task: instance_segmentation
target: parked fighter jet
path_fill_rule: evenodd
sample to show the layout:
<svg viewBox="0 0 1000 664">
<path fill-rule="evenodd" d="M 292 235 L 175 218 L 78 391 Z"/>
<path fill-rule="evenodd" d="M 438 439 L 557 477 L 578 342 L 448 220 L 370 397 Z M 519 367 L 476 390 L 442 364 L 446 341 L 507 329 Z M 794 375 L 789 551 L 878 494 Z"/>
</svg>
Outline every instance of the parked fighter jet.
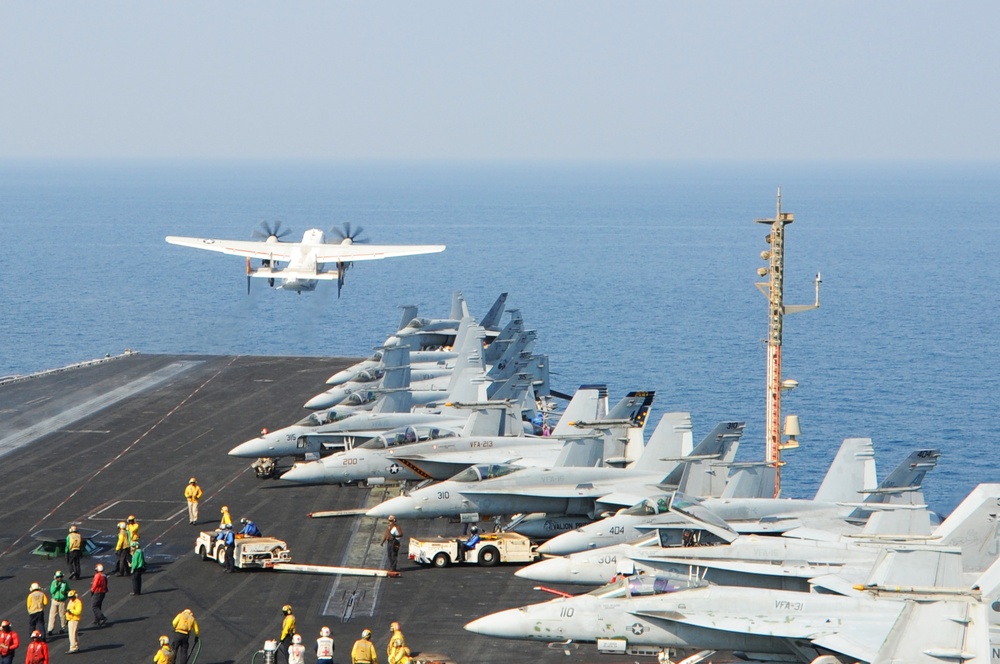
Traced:
<svg viewBox="0 0 1000 664">
<path fill-rule="evenodd" d="M 447 406 L 435 411 L 407 412 L 411 397 L 407 391 L 391 391 L 379 398 L 386 404 L 394 404 L 391 409 L 377 406 L 370 412 L 343 411 L 336 409 L 312 413 L 295 425 L 272 432 L 265 431 L 257 438 L 242 443 L 228 452 L 232 456 L 250 458 L 296 456 L 319 455 L 326 445 L 337 447 L 344 446 L 346 442 L 367 440 L 387 431 L 408 426 L 426 426 L 460 431 L 468 419 L 470 411 L 457 405 Z M 462 378 L 482 374 L 482 362 L 481 347 L 463 358 L 461 367 L 457 369 L 456 384 L 473 393 L 463 395 L 452 393 L 458 404 L 482 404 L 484 400 L 477 394 L 486 387 Z M 520 401 L 521 395 L 532 386 L 517 375 L 513 380 L 519 392 L 512 401 Z"/>
<path fill-rule="evenodd" d="M 341 229 L 333 228 L 328 234 L 319 229 L 310 229 L 304 233 L 300 243 L 283 242 L 282 238 L 290 234 L 289 230 L 282 230 L 280 221 L 273 226 L 264 221 L 253 235 L 261 240 L 242 241 L 166 236 L 167 243 L 246 257 L 247 288 L 249 293 L 251 277 L 267 278 L 269 285 L 273 287 L 276 279 L 282 280 L 279 288 L 299 292 L 315 290 L 318 280 L 336 280 L 339 297 L 347 270 L 357 261 L 371 260 L 440 252 L 445 250 L 445 245 L 372 245 L 360 237 L 362 228 L 353 231 L 349 222 Z M 262 263 L 254 270 L 250 259 L 259 259 Z M 327 264 L 336 264 L 334 269 L 325 268 Z M 280 263 L 288 263 L 285 268 L 280 267 Z"/>
<path fill-rule="evenodd" d="M 385 436 L 379 436 L 351 449 L 336 453 L 316 461 L 298 464 L 282 476 L 283 480 L 307 484 L 340 483 L 360 481 L 376 484 L 388 479 L 397 480 L 445 479 L 473 464 L 505 462 L 531 455 L 545 454 L 549 463 L 555 460 L 563 444 L 562 436 L 573 434 L 577 438 L 579 434 L 569 422 L 600 420 L 606 407 L 606 388 L 602 386 L 581 386 L 563 413 L 551 437 L 499 436 L 451 437 L 444 440 L 417 441 Z M 627 399 L 622 402 L 621 416 L 625 416 L 624 407 L 629 403 Z M 616 410 L 608 415 L 620 416 Z"/>
<path fill-rule="evenodd" d="M 844 441 L 813 500 L 760 498 L 736 498 L 730 493 L 723 493 L 720 500 L 709 500 L 706 505 L 740 532 L 776 533 L 800 526 L 799 516 L 811 513 L 814 520 L 825 517 L 832 523 L 843 519 L 857 510 L 859 500 L 864 499 L 869 502 L 885 502 L 901 492 L 908 492 L 919 486 L 924 475 L 935 466 L 939 453 L 934 450 L 915 452 L 896 468 L 876 491 L 874 450 L 870 438 L 849 438 Z M 644 536 L 643 528 L 659 522 L 678 523 L 678 518 L 666 514 L 666 495 L 649 498 L 626 510 L 573 531 L 564 533 L 540 545 L 539 552 L 548 555 L 561 555 L 623 543 Z M 867 519 L 868 513 L 859 511 L 855 516 L 859 524 Z M 735 490 L 736 483 L 729 483 Z"/>
<path fill-rule="evenodd" d="M 806 591 L 812 578 L 833 572 L 856 583 L 866 577 L 881 546 L 890 541 L 934 542 L 943 546 L 961 547 L 963 571 L 978 577 L 994 561 L 1000 542 L 996 518 L 996 505 L 1000 497 L 1000 484 L 978 486 L 950 516 L 930 534 L 908 532 L 908 515 L 921 512 L 926 523 L 927 512 L 906 507 L 879 513 L 882 517 L 901 516 L 904 525 L 886 523 L 895 519 L 873 518 L 861 533 L 838 537 L 833 533 L 797 533 L 784 536 L 739 535 L 698 504 L 679 508 L 686 521 L 676 528 L 660 529 L 642 540 L 543 560 L 517 571 L 517 576 L 542 582 L 601 585 L 617 573 L 658 575 L 666 573 L 685 576 L 693 574 L 711 583 Z M 805 539 L 813 534 L 823 539 Z"/>
<path fill-rule="evenodd" d="M 736 652 L 742 660 L 818 662 L 853 661 L 887 664 L 893 662 L 989 661 L 991 609 L 1000 594 L 1000 561 L 994 563 L 972 587 L 961 583 L 958 550 L 931 546 L 890 546 L 880 555 L 866 584 L 853 588 L 835 577 L 816 579 L 816 587 L 831 586 L 845 595 L 706 585 L 663 594 L 629 595 L 628 580 L 619 581 L 622 597 L 610 597 L 607 590 L 504 611 L 475 620 L 465 626 L 471 632 L 498 637 L 557 642 L 567 648 L 574 643 L 596 643 L 603 652 L 637 653 L 641 650 L 677 648 Z"/>
<path fill-rule="evenodd" d="M 433 518 L 439 516 L 482 515 L 506 515 L 538 512 L 563 515 L 585 515 L 593 519 L 604 509 L 634 503 L 637 496 L 650 495 L 661 490 L 657 488 L 676 467 L 676 461 L 663 459 L 665 450 L 659 445 L 647 445 L 638 460 L 631 466 L 624 469 L 605 467 L 583 467 L 529 468 L 512 465 L 495 465 L 471 467 L 447 481 L 423 488 L 385 502 L 368 511 L 367 516 L 384 517 L 391 514 L 401 518 Z M 728 422 L 719 426 L 734 433 L 742 432 L 744 424 L 740 422 Z M 563 454 L 573 454 L 572 446 L 588 441 L 575 441 L 567 444 Z M 720 448 L 725 444 L 732 445 L 733 440 L 717 440 Z"/>
</svg>

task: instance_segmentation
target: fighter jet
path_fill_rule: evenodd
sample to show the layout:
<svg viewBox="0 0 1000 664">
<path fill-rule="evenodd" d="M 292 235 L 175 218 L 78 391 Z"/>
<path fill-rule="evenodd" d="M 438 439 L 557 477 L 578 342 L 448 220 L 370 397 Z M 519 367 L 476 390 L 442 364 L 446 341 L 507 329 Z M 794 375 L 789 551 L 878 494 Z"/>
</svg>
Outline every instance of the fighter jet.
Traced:
<svg viewBox="0 0 1000 664">
<path fill-rule="evenodd" d="M 542 455 L 549 464 L 555 460 L 563 444 L 563 435 L 580 435 L 569 423 L 579 420 L 596 420 L 601 418 L 606 407 L 606 386 L 585 386 L 578 390 L 564 411 L 551 437 L 546 438 L 519 436 L 454 436 L 444 439 L 408 440 L 404 437 L 379 436 L 349 450 L 332 454 L 317 461 L 297 464 L 282 476 L 283 480 L 306 484 L 323 484 L 365 481 L 369 484 L 379 484 L 389 479 L 398 481 L 433 479 L 445 479 L 476 463 L 498 463 Z M 622 415 L 629 400 L 622 401 Z"/>
<path fill-rule="evenodd" d="M 607 591 L 558 599 L 489 615 L 466 624 L 466 630 L 495 637 L 555 642 L 566 648 L 576 643 L 597 643 L 599 651 L 650 655 L 649 650 L 674 648 L 734 652 L 740 659 L 758 661 L 836 662 L 845 660 L 871 663 L 965 661 L 987 663 L 990 655 L 990 621 L 996 614 L 992 607 L 1000 592 L 1000 562 L 995 562 L 972 586 L 962 585 L 958 550 L 929 546 L 892 546 L 881 553 L 866 583 L 853 588 L 837 579 L 817 578 L 815 588 L 825 588 L 827 580 L 841 595 L 707 585 L 652 595 L 628 593 L 628 579 L 617 582 L 626 589 L 621 597 L 608 596 Z"/>
<path fill-rule="evenodd" d="M 672 459 L 663 460 L 664 451 L 661 446 L 648 444 L 634 464 L 626 468 L 569 466 L 549 468 L 523 467 L 511 464 L 470 467 L 450 480 L 422 488 L 382 503 L 367 512 L 368 517 L 385 517 L 391 514 L 401 518 L 432 518 L 440 516 L 483 515 L 506 515 L 537 512 L 562 515 L 584 515 L 593 519 L 604 510 L 624 504 L 634 504 L 636 497 L 663 491 L 657 486 L 666 481 L 677 465 Z M 580 452 L 589 441 L 573 441 L 566 444 L 561 458 Z M 720 426 L 732 432 L 743 432 L 744 422 L 727 422 Z M 613 444 L 614 436 L 605 436 L 604 445 Z M 719 445 L 732 444 L 732 440 L 719 440 Z"/>
<path fill-rule="evenodd" d="M 353 231 L 349 222 L 341 229 L 333 228 L 328 234 L 319 229 L 306 230 L 299 243 L 281 241 L 290 231 L 281 229 L 280 221 L 273 226 L 264 221 L 253 235 L 260 240 L 241 241 L 169 236 L 165 238 L 167 243 L 246 257 L 247 290 L 249 294 L 251 277 L 266 278 L 273 288 L 278 278 L 282 282 L 277 288 L 299 292 L 314 291 L 319 280 L 337 280 L 338 296 L 343 288 L 345 274 L 353 262 L 440 252 L 445 250 L 445 245 L 372 245 L 358 236 L 363 232 L 360 227 Z M 262 262 L 256 270 L 251 264 L 251 259 L 258 259 Z M 335 264 L 335 269 L 327 269 L 326 264 Z M 284 268 L 280 267 L 280 263 L 288 263 Z"/>
<path fill-rule="evenodd" d="M 474 409 L 486 400 L 480 396 L 485 390 L 485 384 L 462 380 L 469 375 L 483 375 L 481 347 L 463 358 L 461 367 L 456 369 L 456 382 L 472 392 L 466 396 L 451 394 L 458 401 L 434 411 L 407 412 L 400 404 L 410 404 L 408 391 L 391 391 L 380 396 L 385 407 L 376 406 L 371 412 L 346 412 L 336 409 L 315 412 L 294 425 L 272 432 L 264 431 L 259 437 L 245 442 L 229 451 L 230 456 L 249 458 L 276 458 L 289 456 L 318 458 L 325 447 L 353 446 L 353 441 L 364 441 L 391 430 L 409 426 L 424 426 L 460 431 L 464 426 L 471 412 L 459 404 L 474 404 Z M 520 401 L 531 384 L 516 375 L 512 380 L 519 391 L 514 401 Z"/>
<path fill-rule="evenodd" d="M 860 534 L 837 536 L 833 533 L 815 533 L 820 539 L 804 539 L 811 533 L 777 536 L 739 535 L 699 504 L 679 507 L 686 521 L 676 528 L 662 529 L 635 542 L 546 559 L 517 571 L 516 576 L 542 582 L 601 585 L 617 573 L 695 575 L 710 583 L 806 591 L 812 578 L 833 573 L 857 583 L 867 575 L 881 546 L 890 541 L 928 542 L 961 548 L 963 569 L 966 574 L 981 575 L 994 560 L 1000 541 L 996 519 L 996 505 L 1000 497 L 1000 485 L 979 485 L 933 533 L 909 533 L 908 518 L 893 520 L 892 515 L 907 517 L 912 513 L 922 513 L 926 523 L 927 511 L 907 508 L 880 512 L 881 518 L 872 519 Z"/>
<path fill-rule="evenodd" d="M 874 450 L 870 438 L 847 438 L 844 442 L 812 500 L 761 498 L 740 498 L 734 495 L 739 482 L 730 482 L 719 500 L 709 500 L 705 505 L 740 532 L 778 533 L 799 526 L 798 515 L 811 513 L 815 524 L 820 517 L 826 516 L 831 524 L 850 515 L 858 509 L 859 498 L 870 502 L 884 502 L 903 492 L 913 491 L 920 483 L 926 473 L 935 466 L 939 453 L 935 450 L 916 452 L 897 467 L 876 491 Z M 573 531 L 564 533 L 540 545 L 539 552 L 546 555 L 561 555 L 623 543 L 644 536 L 642 528 L 659 522 L 680 523 L 676 516 L 665 515 L 668 496 L 664 494 L 650 497 L 626 510 Z M 858 511 L 855 517 L 860 524 L 867 519 L 869 513 Z"/>
</svg>

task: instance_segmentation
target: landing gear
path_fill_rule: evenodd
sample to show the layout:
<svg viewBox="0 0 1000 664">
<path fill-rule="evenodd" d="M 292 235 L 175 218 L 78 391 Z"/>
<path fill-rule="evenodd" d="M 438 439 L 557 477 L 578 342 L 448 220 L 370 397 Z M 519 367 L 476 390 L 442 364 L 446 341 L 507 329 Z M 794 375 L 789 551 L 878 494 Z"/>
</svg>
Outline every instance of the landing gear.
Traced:
<svg viewBox="0 0 1000 664">
<path fill-rule="evenodd" d="M 270 479 L 277 478 L 278 474 L 277 462 L 275 458 L 263 457 L 257 459 L 252 465 L 253 468 L 257 477 L 261 479 Z"/>
</svg>

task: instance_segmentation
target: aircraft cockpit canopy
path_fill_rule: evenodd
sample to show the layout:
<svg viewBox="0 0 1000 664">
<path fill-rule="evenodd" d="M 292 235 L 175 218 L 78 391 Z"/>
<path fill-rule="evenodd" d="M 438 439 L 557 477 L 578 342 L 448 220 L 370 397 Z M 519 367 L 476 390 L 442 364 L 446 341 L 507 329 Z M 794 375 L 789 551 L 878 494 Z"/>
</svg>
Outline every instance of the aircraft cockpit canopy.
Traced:
<svg viewBox="0 0 1000 664">
<path fill-rule="evenodd" d="M 369 360 L 376 362 L 381 362 L 383 358 L 383 351 L 377 350 L 370 356 Z"/>
<path fill-rule="evenodd" d="M 624 513 L 633 516 L 641 516 L 656 515 L 664 513 L 668 511 L 668 498 L 666 496 L 659 498 L 648 498 L 624 511 Z"/>
<path fill-rule="evenodd" d="M 384 370 L 380 369 L 373 369 L 364 370 L 358 373 L 353 382 L 361 383 L 368 382 L 373 382 L 381 379 L 384 374 Z"/>
<path fill-rule="evenodd" d="M 671 577 L 656 575 L 637 574 L 618 578 L 611 583 L 594 590 L 587 594 L 599 597 L 608 598 L 656 595 L 670 593 L 686 588 L 707 585 L 706 583 L 695 578 L 681 577 Z"/>
<path fill-rule="evenodd" d="M 481 465 L 473 466 L 466 469 L 451 478 L 452 481 L 461 482 L 476 482 L 504 476 L 522 469 L 524 467 L 510 464 L 483 464 Z"/>
<path fill-rule="evenodd" d="M 406 324 L 405 329 L 421 329 L 429 322 L 425 319 L 419 318 L 414 318 Z"/>
<path fill-rule="evenodd" d="M 310 427 L 316 427 L 336 422 L 344 419 L 351 413 L 342 411 L 339 413 L 333 409 L 329 411 L 320 411 L 312 413 L 296 423 L 297 426 Z"/>
<path fill-rule="evenodd" d="M 356 447 L 367 449 L 385 449 L 401 445 L 458 436 L 455 432 L 434 427 L 414 427 L 410 426 L 389 431 L 375 437 Z"/>
<path fill-rule="evenodd" d="M 353 406 L 360 406 L 371 402 L 376 398 L 376 394 L 374 391 L 358 391 L 354 392 L 347 397 L 342 405 Z"/>
</svg>

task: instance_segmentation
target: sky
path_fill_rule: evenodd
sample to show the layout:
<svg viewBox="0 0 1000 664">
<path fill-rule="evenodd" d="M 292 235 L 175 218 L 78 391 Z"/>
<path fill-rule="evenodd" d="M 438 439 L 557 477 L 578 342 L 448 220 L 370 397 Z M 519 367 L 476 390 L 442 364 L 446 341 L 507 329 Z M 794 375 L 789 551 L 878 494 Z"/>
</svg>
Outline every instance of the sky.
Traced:
<svg viewBox="0 0 1000 664">
<path fill-rule="evenodd" d="M 0 159 L 611 160 L 998 160 L 1000 151 L 1000 5 L 995 1 L 803 1 L 593 2 L 589 1 L 419 2 L 108 1 L 70 2 L 0 0 Z"/>
</svg>

